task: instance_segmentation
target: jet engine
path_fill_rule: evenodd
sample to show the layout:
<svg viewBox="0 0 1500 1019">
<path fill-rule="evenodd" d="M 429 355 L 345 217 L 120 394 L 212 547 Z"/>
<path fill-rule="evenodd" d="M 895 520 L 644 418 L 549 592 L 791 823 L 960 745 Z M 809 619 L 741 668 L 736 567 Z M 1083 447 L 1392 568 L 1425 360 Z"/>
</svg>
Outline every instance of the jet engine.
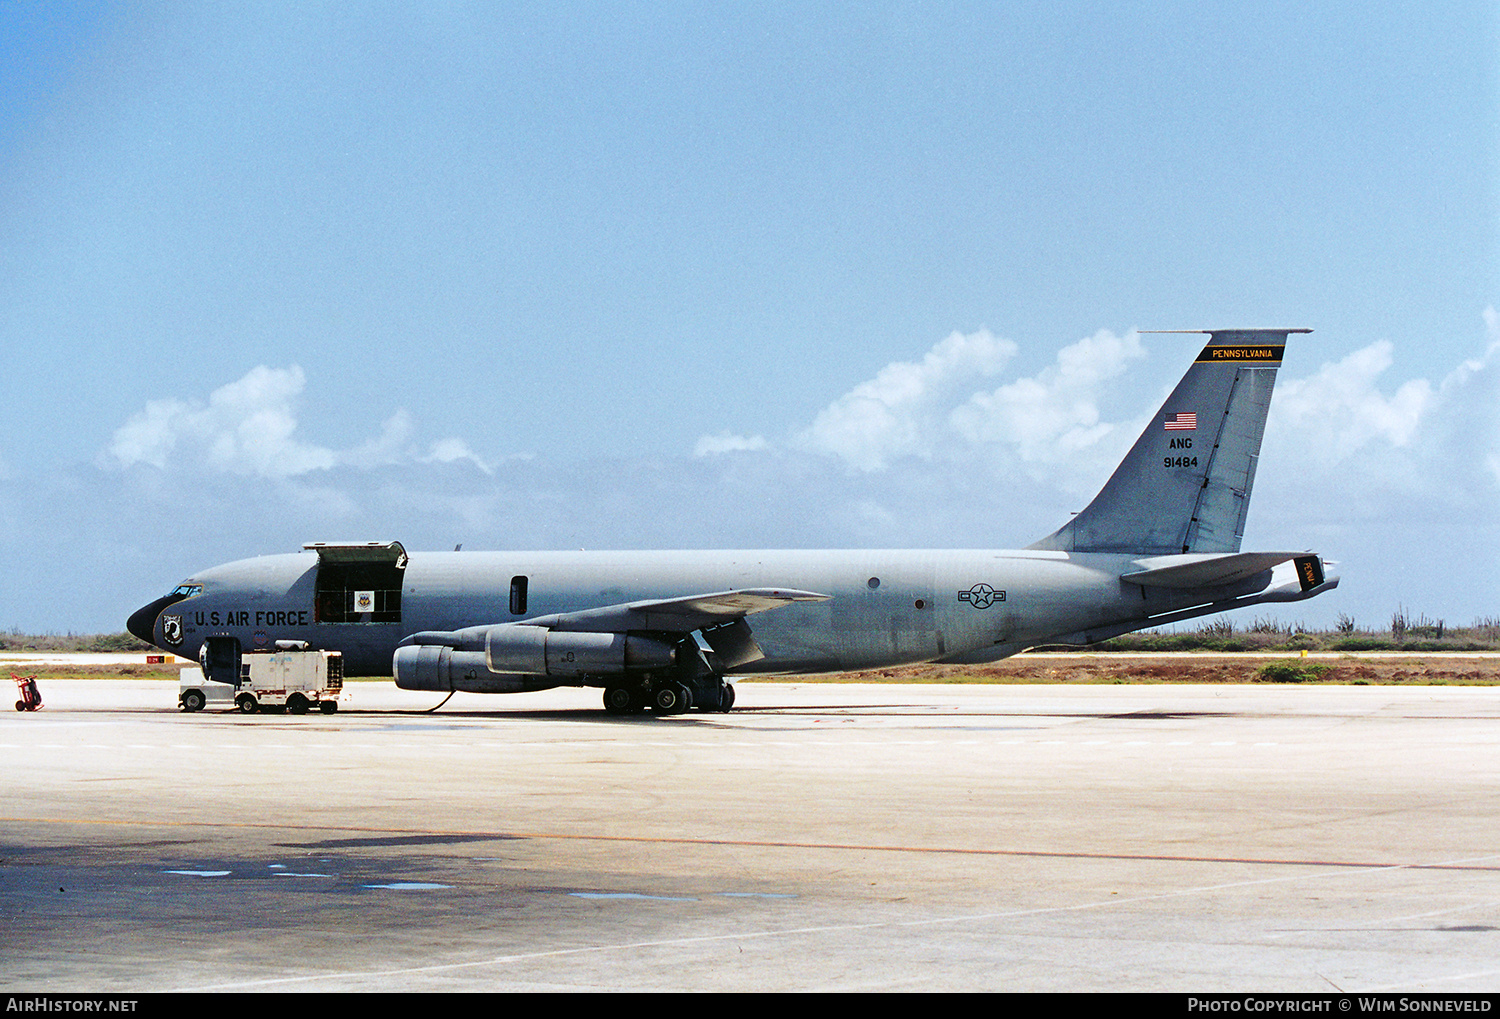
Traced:
<svg viewBox="0 0 1500 1019">
<path fill-rule="evenodd" d="M 672 643 L 652 637 L 629 633 L 563 632 L 533 625 L 501 624 L 486 628 L 413 635 L 417 643 L 397 648 L 392 666 L 397 685 L 405 689 L 480 692 L 516 692 L 545 689 L 561 685 L 583 685 L 585 676 L 618 676 L 626 673 L 669 670 L 677 663 L 677 649 Z"/>
</svg>

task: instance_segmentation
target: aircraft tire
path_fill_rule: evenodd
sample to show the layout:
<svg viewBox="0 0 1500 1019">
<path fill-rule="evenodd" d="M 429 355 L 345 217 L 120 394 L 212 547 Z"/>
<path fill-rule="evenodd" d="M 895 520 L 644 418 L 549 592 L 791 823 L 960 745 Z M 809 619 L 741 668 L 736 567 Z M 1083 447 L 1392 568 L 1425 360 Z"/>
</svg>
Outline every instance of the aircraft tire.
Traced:
<svg viewBox="0 0 1500 1019">
<path fill-rule="evenodd" d="M 675 686 L 665 685 L 652 692 L 651 707 L 659 714 L 669 714 L 679 710 L 680 698 Z"/>
<path fill-rule="evenodd" d="M 653 693 L 651 703 L 657 714 L 664 715 L 681 713 L 689 709 L 691 705 L 691 697 L 686 687 L 676 683 L 659 686 Z"/>
<path fill-rule="evenodd" d="M 633 713 L 635 707 L 636 699 L 632 692 L 626 687 L 615 686 L 606 688 L 603 695 L 604 708 L 609 715 L 624 715 Z"/>
<path fill-rule="evenodd" d="M 722 686 L 720 698 L 719 711 L 723 713 L 727 713 L 732 710 L 735 700 L 735 689 L 732 684 L 725 682 Z"/>
<path fill-rule="evenodd" d="M 258 712 L 259 706 L 255 698 L 249 694 L 245 694 L 236 699 L 236 705 L 239 711 L 244 714 L 254 714 Z"/>
<path fill-rule="evenodd" d="M 295 715 L 302 715 L 307 713 L 309 704 L 306 698 L 299 694 L 293 694 L 286 703 L 286 709 L 288 713 Z"/>
<path fill-rule="evenodd" d="M 203 693 L 198 690 L 187 690 L 182 697 L 182 706 L 184 711 L 189 712 L 196 712 L 202 710 L 206 703 L 206 699 Z"/>
</svg>

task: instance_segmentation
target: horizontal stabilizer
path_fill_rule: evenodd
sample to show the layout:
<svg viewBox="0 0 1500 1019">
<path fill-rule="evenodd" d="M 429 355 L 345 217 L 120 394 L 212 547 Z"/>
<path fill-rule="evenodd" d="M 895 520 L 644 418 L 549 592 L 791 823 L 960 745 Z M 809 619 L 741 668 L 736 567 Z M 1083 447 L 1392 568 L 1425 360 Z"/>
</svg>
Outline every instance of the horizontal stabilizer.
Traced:
<svg viewBox="0 0 1500 1019">
<path fill-rule="evenodd" d="M 1185 589 L 1221 586 L 1238 581 L 1270 569 L 1280 564 L 1306 558 L 1316 564 L 1316 581 L 1311 586 L 1322 582 L 1322 566 L 1317 556 L 1296 552 L 1254 552 L 1219 555 L 1209 554 L 1189 554 L 1160 556 L 1135 560 L 1139 570 L 1122 574 L 1120 579 L 1140 586 Z M 1299 579 L 1304 575 L 1299 563 Z"/>
</svg>

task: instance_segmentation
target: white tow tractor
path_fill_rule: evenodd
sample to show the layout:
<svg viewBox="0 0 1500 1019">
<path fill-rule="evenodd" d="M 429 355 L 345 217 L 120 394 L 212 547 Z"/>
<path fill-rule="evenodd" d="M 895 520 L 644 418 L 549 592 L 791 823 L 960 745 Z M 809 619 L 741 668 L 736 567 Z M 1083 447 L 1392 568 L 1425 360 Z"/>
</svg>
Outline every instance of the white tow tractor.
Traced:
<svg viewBox="0 0 1500 1019">
<path fill-rule="evenodd" d="M 238 657 L 237 669 L 226 669 L 223 663 L 205 663 L 202 668 L 183 668 L 180 679 L 179 704 L 183 711 L 196 712 L 210 705 L 235 708 L 246 715 L 261 711 L 303 714 L 314 708 L 324 713 L 335 713 L 343 683 L 342 652 L 279 648 L 273 651 L 251 652 Z"/>
</svg>

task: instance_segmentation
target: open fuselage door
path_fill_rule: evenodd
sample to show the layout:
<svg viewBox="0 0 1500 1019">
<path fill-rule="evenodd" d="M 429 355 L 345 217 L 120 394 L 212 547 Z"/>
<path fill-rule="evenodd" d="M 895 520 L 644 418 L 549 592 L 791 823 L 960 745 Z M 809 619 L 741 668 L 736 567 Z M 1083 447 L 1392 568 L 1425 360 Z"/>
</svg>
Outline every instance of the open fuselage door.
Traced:
<svg viewBox="0 0 1500 1019">
<path fill-rule="evenodd" d="M 304 544 L 303 549 L 318 553 L 319 561 L 314 589 L 314 620 L 319 623 L 399 623 L 401 619 L 401 595 L 408 557 L 400 541 L 385 542 L 314 542 Z"/>
</svg>

